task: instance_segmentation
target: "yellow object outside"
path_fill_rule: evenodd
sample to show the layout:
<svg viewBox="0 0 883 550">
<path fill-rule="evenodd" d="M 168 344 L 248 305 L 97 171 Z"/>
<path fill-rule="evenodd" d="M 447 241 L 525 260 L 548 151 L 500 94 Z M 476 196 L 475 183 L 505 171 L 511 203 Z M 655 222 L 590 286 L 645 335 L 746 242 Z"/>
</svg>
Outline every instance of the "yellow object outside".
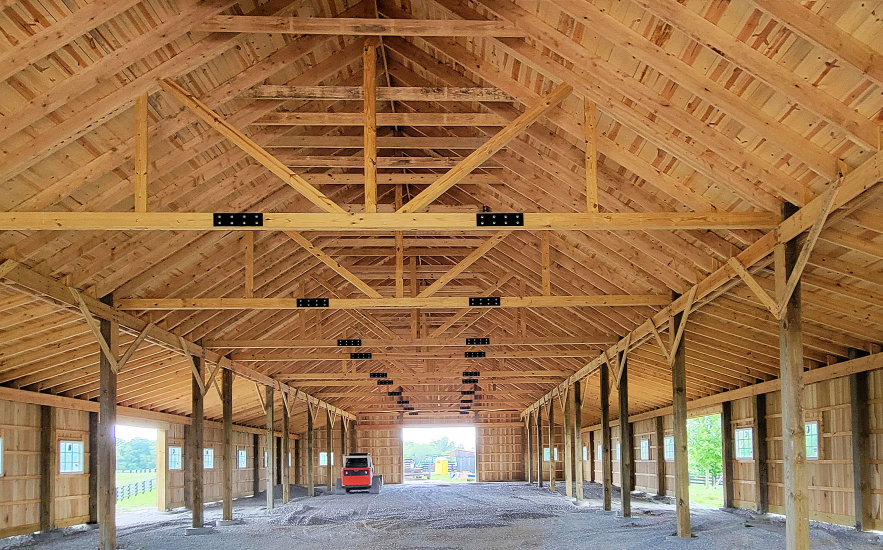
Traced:
<svg viewBox="0 0 883 550">
<path fill-rule="evenodd" d="M 447 458 L 442 457 L 438 457 L 435 461 L 435 474 L 440 475 L 448 475 L 448 468 L 449 464 Z"/>
</svg>

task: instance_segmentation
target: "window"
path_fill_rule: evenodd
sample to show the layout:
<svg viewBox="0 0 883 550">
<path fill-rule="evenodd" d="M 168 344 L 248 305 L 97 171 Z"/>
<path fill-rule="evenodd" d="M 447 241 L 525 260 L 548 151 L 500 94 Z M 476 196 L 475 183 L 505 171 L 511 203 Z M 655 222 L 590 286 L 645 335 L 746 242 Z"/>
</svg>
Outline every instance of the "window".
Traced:
<svg viewBox="0 0 883 550">
<path fill-rule="evenodd" d="M 815 460 L 819 459 L 819 424 L 817 421 L 805 422 L 806 458 Z"/>
<path fill-rule="evenodd" d="M 238 452 L 238 469 L 245 469 L 247 466 L 247 451 L 241 448 Z"/>
<path fill-rule="evenodd" d="M 178 446 L 169 446 L 168 449 L 168 464 L 169 470 L 182 470 L 182 447 Z"/>
<path fill-rule="evenodd" d="M 668 461 L 674 460 L 675 449 L 674 440 L 674 436 L 664 436 L 664 459 Z"/>
<path fill-rule="evenodd" d="M 621 452 L 621 447 L 620 442 L 617 442 L 615 448 L 615 456 L 614 460 L 620 460 Z"/>
<path fill-rule="evenodd" d="M 268 455 L 267 451 L 265 451 L 263 457 L 264 455 L 263 466 L 265 468 L 267 468 L 268 462 Z"/>
<path fill-rule="evenodd" d="M 288 453 L 288 466 L 291 467 L 292 465 L 292 457 L 291 453 Z"/>
<path fill-rule="evenodd" d="M 84 473 L 84 445 L 82 441 L 60 441 L 59 463 L 60 473 Z"/>
<path fill-rule="evenodd" d="M 319 465 L 320 467 L 329 465 L 328 464 L 328 460 L 327 453 L 325 452 L 320 452 L 319 455 Z M 331 465 L 334 465 L 334 453 L 331 453 Z"/>
<path fill-rule="evenodd" d="M 214 459 L 213 448 L 204 448 L 204 455 L 203 460 L 204 458 L 203 467 L 205 469 L 213 469 Z"/>
<path fill-rule="evenodd" d="M 650 459 L 650 444 L 649 439 L 643 438 L 640 442 L 640 459 L 645 461 Z"/>
<path fill-rule="evenodd" d="M 598 444 L 596 448 L 596 460 L 600 461 L 602 458 L 603 449 L 601 444 Z"/>
<path fill-rule="evenodd" d="M 553 449 L 554 451 L 554 460 L 557 461 L 559 460 L 558 454 L 558 450 L 557 447 Z"/>
<path fill-rule="evenodd" d="M 543 461 L 545 462 L 549 462 L 550 460 L 550 449 L 546 446 L 543 450 Z"/>
<path fill-rule="evenodd" d="M 753 428 L 740 428 L 735 430 L 735 451 L 736 459 L 753 459 Z"/>
<path fill-rule="evenodd" d="M 583 457 L 582 457 L 584 461 L 587 461 L 588 459 L 588 450 L 586 446 L 583 446 L 582 451 Z"/>
</svg>

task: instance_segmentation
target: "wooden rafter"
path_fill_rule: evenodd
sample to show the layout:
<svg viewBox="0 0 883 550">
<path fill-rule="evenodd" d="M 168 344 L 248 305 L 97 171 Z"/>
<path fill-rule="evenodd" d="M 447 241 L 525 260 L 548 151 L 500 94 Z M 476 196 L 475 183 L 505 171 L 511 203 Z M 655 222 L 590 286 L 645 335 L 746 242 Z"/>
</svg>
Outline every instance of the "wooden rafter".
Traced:
<svg viewBox="0 0 883 550">
<path fill-rule="evenodd" d="M 343 266 L 300 234 L 289 230 L 286 234 L 311 254 L 338 274 L 358 288 L 358 289 L 371 298 L 381 298 L 380 294 L 361 279 Z"/>
<path fill-rule="evenodd" d="M 596 107 L 594 103 L 588 99 L 584 99 L 584 109 L 585 117 L 584 124 L 585 146 L 586 193 L 587 205 L 587 212 L 599 212 L 598 197 L 598 178 L 596 137 L 597 131 L 597 120 Z"/>
<path fill-rule="evenodd" d="M 560 84 L 542 98 L 539 102 L 525 110 L 522 114 L 506 126 L 444 175 L 434 182 L 401 208 L 397 212 L 404 213 L 413 213 L 422 210 L 446 191 L 458 183 L 463 178 L 487 160 L 526 128 L 537 120 L 546 112 L 559 103 L 573 91 L 569 84 Z"/>
<path fill-rule="evenodd" d="M 429 286 L 422 290 L 417 296 L 419 298 L 426 298 L 431 297 L 489 251 L 506 237 L 510 231 L 499 231 L 463 259 Z"/>
<path fill-rule="evenodd" d="M 376 95 L 375 91 L 377 76 L 377 39 L 366 39 L 363 54 L 363 89 L 364 137 L 365 213 L 373 213 L 377 212 L 377 150 Z"/>
<path fill-rule="evenodd" d="M 495 88 L 461 87 L 376 87 L 376 101 L 452 101 L 513 102 L 514 98 Z M 259 99 L 296 99 L 319 100 L 363 100 L 365 96 L 363 87 L 333 86 L 297 86 L 259 85 L 244 93 L 243 97 Z"/>
<path fill-rule="evenodd" d="M 429 335 L 430 338 L 436 338 L 443 334 L 451 327 L 457 323 L 470 313 L 471 309 L 464 309 L 454 314 L 444 323 Z M 515 275 L 511 272 L 507 272 L 490 288 L 485 291 L 481 296 L 484 297 L 490 296 L 494 293 Z"/>
<path fill-rule="evenodd" d="M 135 110 L 135 172 L 134 176 L 135 196 L 135 212 L 147 212 L 147 188 L 148 176 L 147 172 L 148 164 L 147 150 L 148 140 L 148 114 L 147 110 L 148 106 L 148 99 L 147 94 L 142 94 L 136 99 Z"/>
<path fill-rule="evenodd" d="M 250 16 L 219 16 L 208 19 L 197 26 L 196 30 L 211 32 L 244 33 L 305 34 L 392 36 L 507 36 L 514 37 L 523 36 L 522 32 L 503 22 L 495 21 L 409 20 L 376 19 L 362 18 L 313 18 Z"/>
<path fill-rule="evenodd" d="M 245 298 L 249 299 L 254 297 L 254 239 L 254 232 L 243 232 L 243 245 L 245 256 Z"/>
<path fill-rule="evenodd" d="M 210 109 L 191 94 L 175 82 L 169 79 L 161 79 L 160 85 L 204 121 L 244 151 L 250 156 L 283 180 L 321 209 L 327 212 L 344 212 L 339 206 L 297 174 L 292 171 L 247 136 Z"/>
</svg>

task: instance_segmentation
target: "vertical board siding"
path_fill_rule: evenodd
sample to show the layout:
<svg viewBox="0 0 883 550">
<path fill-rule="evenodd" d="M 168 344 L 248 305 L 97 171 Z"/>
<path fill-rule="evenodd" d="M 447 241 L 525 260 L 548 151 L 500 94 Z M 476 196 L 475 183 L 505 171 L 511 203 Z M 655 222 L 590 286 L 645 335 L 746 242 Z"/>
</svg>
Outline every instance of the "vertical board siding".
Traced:
<svg viewBox="0 0 883 550">
<path fill-rule="evenodd" d="M 4 456 L 3 475 L 0 479 L 0 536 L 5 537 L 39 530 L 40 492 L 40 407 L 35 405 L 0 401 L 0 434 L 3 438 Z"/>
<path fill-rule="evenodd" d="M 383 475 L 384 484 L 396 484 L 403 483 L 403 451 L 402 428 L 398 415 L 377 415 L 360 415 L 358 423 L 356 427 L 358 440 L 358 451 L 371 453 L 376 473 Z M 388 429 L 384 428 L 385 425 L 389 425 Z"/>
<path fill-rule="evenodd" d="M 73 441 L 82 441 L 84 445 L 84 470 L 82 474 L 61 473 L 55 472 L 56 477 L 55 490 L 55 525 L 59 528 L 85 523 L 89 520 L 89 453 L 93 451 L 89 447 L 89 412 L 53 408 L 56 420 L 56 440 L 54 444 L 57 450 L 60 440 Z"/>
</svg>

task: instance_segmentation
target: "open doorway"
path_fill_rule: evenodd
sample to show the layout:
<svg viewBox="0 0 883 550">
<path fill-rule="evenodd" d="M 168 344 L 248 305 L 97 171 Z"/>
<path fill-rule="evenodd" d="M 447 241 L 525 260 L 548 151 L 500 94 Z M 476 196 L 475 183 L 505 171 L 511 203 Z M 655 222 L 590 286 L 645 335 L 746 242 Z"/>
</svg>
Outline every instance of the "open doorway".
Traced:
<svg viewBox="0 0 883 550">
<path fill-rule="evenodd" d="M 116 448 L 116 465 L 117 513 L 134 513 L 150 510 L 157 511 L 157 430 L 152 428 L 119 425 L 115 425 Z"/>
<path fill-rule="evenodd" d="M 448 427 L 403 427 L 403 462 L 405 483 L 460 482 L 467 483 L 476 481 L 476 432 L 473 426 L 452 426 Z"/>
<path fill-rule="evenodd" d="M 688 459 L 690 482 L 689 493 L 691 502 L 703 506 L 718 508 L 723 506 L 723 472 L 721 418 L 720 413 L 688 419 L 687 425 L 688 441 Z"/>
</svg>

